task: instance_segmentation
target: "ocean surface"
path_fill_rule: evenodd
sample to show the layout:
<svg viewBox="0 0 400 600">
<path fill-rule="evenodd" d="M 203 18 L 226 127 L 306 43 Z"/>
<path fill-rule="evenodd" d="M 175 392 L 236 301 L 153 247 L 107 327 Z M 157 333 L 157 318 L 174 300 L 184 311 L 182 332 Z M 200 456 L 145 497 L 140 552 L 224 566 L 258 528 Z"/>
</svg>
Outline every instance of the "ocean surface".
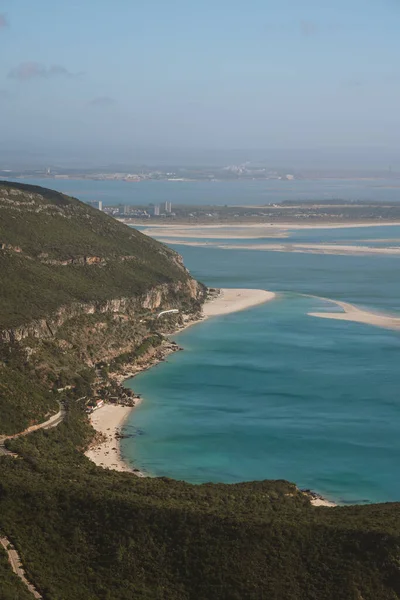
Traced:
<svg viewBox="0 0 400 600">
<path fill-rule="evenodd" d="M 380 202 L 400 202 L 400 183 L 394 179 L 384 180 L 298 180 L 236 181 L 232 182 L 220 181 L 201 182 L 195 181 L 151 181 L 135 182 L 113 181 L 69 180 L 46 178 L 25 178 L 18 181 L 47 187 L 79 198 L 84 201 L 97 200 L 109 205 L 125 204 L 139 205 L 169 201 L 173 204 L 204 205 L 260 205 L 291 200 L 369 200 Z"/>
<path fill-rule="evenodd" d="M 210 481 L 233 482 L 268 479 L 287 479 L 342 503 L 400 501 L 400 333 L 362 324 L 311 317 L 307 312 L 336 310 L 332 304 L 306 294 L 351 302 L 364 307 L 400 316 L 400 256 L 342 256 L 191 247 L 177 244 L 173 247 L 180 252 L 194 276 L 210 286 L 260 288 L 278 292 L 277 298 L 269 303 L 241 312 L 208 320 L 173 337 L 185 350 L 169 357 L 167 361 L 127 383 L 145 399 L 126 424 L 126 432 L 132 436 L 122 441 L 122 453 L 128 461 L 151 475 L 171 477 L 197 483 Z M 294 231 L 292 235 L 302 241 L 363 243 L 364 239 L 400 239 L 400 226 L 374 228 Z M 247 245 L 260 240 L 246 240 Z"/>
</svg>

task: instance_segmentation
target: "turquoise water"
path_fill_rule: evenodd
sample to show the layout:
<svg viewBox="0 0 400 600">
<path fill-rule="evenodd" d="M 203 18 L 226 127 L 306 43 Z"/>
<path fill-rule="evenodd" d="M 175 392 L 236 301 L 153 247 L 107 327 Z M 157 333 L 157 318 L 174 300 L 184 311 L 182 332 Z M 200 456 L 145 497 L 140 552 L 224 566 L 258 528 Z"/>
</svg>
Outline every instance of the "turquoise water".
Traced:
<svg viewBox="0 0 400 600">
<path fill-rule="evenodd" d="M 337 501 L 351 503 L 400 500 L 400 438 L 399 434 L 400 416 L 400 333 L 359 324 L 310 317 L 307 312 L 336 309 L 326 301 L 301 295 L 309 294 L 353 302 L 359 305 L 400 314 L 400 258 L 392 256 L 371 257 L 308 255 L 176 246 L 194 275 L 210 286 L 262 288 L 281 292 L 274 301 L 249 310 L 211 319 L 174 337 L 186 350 L 131 381 L 129 385 L 144 396 L 144 402 L 132 415 L 125 429 L 133 436 L 123 441 L 122 452 L 127 459 L 150 474 L 195 482 L 216 481 L 231 482 L 277 478 L 289 479 L 302 487 L 311 488 Z M 392 228 L 379 228 L 379 235 L 367 237 L 394 237 Z M 323 230 L 317 233 L 325 241 Z"/>
</svg>

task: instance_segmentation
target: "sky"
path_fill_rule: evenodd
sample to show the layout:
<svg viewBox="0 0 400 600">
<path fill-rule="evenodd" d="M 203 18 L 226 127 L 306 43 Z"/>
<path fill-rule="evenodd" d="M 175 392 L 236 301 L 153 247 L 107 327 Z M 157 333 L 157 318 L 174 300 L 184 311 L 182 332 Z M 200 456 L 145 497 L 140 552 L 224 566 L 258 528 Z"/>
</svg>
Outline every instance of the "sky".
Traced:
<svg viewBox="0 0 400 600">
<path fill-rule="evenodd" d="M 151 154 L 241 150 L 288 149 L 292 152 L 344 149 L 397 151 L 400 129 L 400 0 L 250 0 L 246 2 L 234 0 L 145 0 L 34 0 L 0 0 L 0 153 L 18 152 L 22 149 L 59 156 L 73 152 L 78 156 L 127 157 L 140 147 Z"/>
</svg>

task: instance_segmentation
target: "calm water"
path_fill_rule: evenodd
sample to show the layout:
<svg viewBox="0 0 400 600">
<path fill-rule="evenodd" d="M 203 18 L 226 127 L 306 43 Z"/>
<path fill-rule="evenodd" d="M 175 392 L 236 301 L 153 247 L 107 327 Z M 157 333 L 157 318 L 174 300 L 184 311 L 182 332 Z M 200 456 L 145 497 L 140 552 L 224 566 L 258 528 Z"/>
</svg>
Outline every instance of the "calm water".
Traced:
<svg viewBox="0 0 400 600">
<path fill-rule="evenodd" d="M 323 200 L 331 199 L 354 200 L 368 200 L 392 202 L 400 201 L 400 188 L 397 181 L 390 180 L 369 181 L 365 180 L 346 181 L 334 180 L 313 181 L 309 180 L 283 181 L 276 180 L 264 181 L 208 182 L 185 182 L 147 181 L 135 183 L 116 181 L 67 180 L 53 179 L 35 179 L 29 178 L 21 181 L 54 189 L 84 200 L 101 200 L 108 205 L 161 203 L 167 201 L 178 204 L 207 205 L 260 205 L 289 200 Z"/>
<path fill-rule="evenodd" d="M 124 457 L 152 475 L 168 476 L 193 482 L 217 481 L 230 482 L 271 478 L 284 478 L 343 502 L 400 501 L 400 394 L 400 334 L 369 326 L 310 317 L 307 313 L 314 310 L 332 310 L 332 304 L 300 294 L 311 294 L 345 300 L 364 306 L 400 314 L 400 262 L 397 256 L 369 257 L 312 255 L 176 246 L 194 275 L 210 286 L 263 288 L 281 292 L 276 300 L 250 310 L 210 320 L 174 337 L 186 350 L 131 381 L 130 385 L 146 399 L 127 422 L 127 430 L 133 437 L 123 440 Z M 360 230 L 321 231 L 300 233 L 320 241 L 363 239 Z M 400 237 L 400 229 L 390 227 L 364 231 L 368 238 Z"/>
</svg>

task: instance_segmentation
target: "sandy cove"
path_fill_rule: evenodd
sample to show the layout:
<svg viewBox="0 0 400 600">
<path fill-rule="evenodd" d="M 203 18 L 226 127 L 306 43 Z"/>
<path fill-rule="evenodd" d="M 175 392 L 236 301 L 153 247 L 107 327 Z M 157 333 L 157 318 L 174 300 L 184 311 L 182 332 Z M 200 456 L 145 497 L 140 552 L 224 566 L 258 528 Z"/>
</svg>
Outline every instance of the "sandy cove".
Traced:
<svg viewBox="0 0 400 600">
<path fill-rule="evenodd" d="M 91 414 L 90 419 L 92 425 L 105 441 L 99 441 L 92 444 L 90 448 L 86 451 L 85 455 L 97 465 L 104 468 L 116 470 L 122 472 L 132 472 L 139 476 L 143 476 L 140 471 L 134 470 L 121 459 L 119 440 L 117 436 L 133 408 L 124 406 L 110 404 L 106 404 L 101 408 L 96 410 Z"/>
<path fill-rule="evenodd" d="M 85 453 L 95 464 L 104 468 L 133 473 L 138 476 L 145 476 L 141 471 L 132 468 L 124 462 L 121 456 L 119 439 L 118 435 L 130 413 L 136 407 L 128 407 L 111 404 L 107 404 L 91 413 L 90 420 L 92 425 L 98 434 L 98 438 L 105 438 L 105 442 L 100 439 L 89 448 Z M 263 290 L 245 289 L 221 289 L 219 295 L 204 304 L 202 318 L 195 321 L 190 321 L 179 331 L 211 317 L 228 314 L 244 310 L 271 300 L 275 297 L 275 293 Z M 139 369 L 127 374 L 120 379 L 133 377 L 144 369 Z M 159 362 L 157 358 L 151 361 L 148 368 Z M 170 347 L 171 353 L 175 349 Z"/>
</svg>

